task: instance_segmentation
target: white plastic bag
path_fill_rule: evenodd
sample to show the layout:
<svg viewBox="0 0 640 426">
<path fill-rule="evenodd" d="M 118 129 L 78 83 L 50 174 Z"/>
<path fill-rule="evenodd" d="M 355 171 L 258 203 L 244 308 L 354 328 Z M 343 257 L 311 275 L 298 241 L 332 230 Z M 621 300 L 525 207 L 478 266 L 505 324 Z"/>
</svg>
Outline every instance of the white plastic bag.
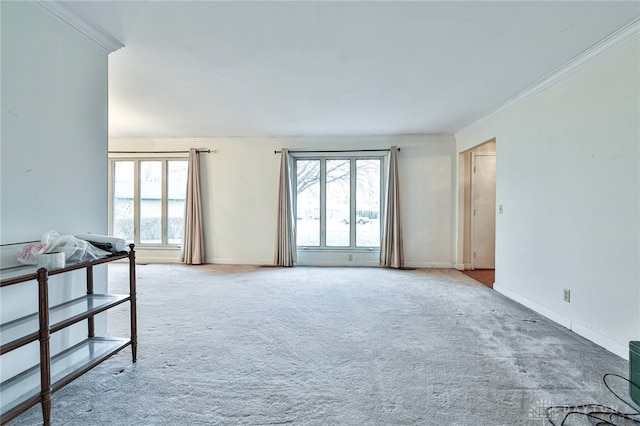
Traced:
<svg viewBox="0 0 640 426">
<path fill-rule="evenodd" d="M 65 253 L 65 258 L 67 263 L 72 262 L 80 262 L 94 260 L 110 254 L 109 252 L 100 249 L 92 245 L 88 242 L 75 237 L 72 235 L 60 235 L 55 231 L 50 231 L 43 236 L 42 241 L 47 247 L 44 253 L 61 252 Z"/>
<path fill-rule="evenodd" d="M 30 265 L 34 265 L 38 264 L 38 258 L 40 254 L 45 252 L 48 248 L 47 244 L 43 243 L 34 243 L 25 246 L 22 251 L 18 255 L 17 259 L 21 264 Z"/>
<path fill-rule="evenodd" d="M 39 254 L 62 252 L 65 256 L 66 263 L 73 263 L 93 260 L 107 256 L 112 253 L 100 249 L 85 241 L 70 235 L 61 236 L 57 232 L 52 230 L 42 236 L 42 242 L 27 245 L 18 255 L 18 260 L 21 264 L 32 265 L 38 265 Z"/>
</svg>

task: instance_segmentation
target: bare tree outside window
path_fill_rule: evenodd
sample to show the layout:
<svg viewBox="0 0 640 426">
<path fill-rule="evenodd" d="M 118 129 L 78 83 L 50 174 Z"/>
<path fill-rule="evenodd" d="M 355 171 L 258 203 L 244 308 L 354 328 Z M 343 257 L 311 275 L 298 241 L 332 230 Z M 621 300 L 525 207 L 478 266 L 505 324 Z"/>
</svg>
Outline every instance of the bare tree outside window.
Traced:
<svg viewBox="0 0 640 426">
<path fill-rule="evenodd" d="M 315 247 L 320 246 L 320 160 L 312 159 L 314 160 L 300 160 L 296 161 L 297 182 L 296 221 L 296 231 L 297 245 L 311 247 Z"/>
<path fill-rule="evenodd" d="M 350 216 L 351 195 L 350 191 L 351 161 L 340 159 L 335 160 L 326 160 L 326 205 L 325 209 L 326 215 L 326 246 L 331 247 L 346 247 L 350 246 L 350 228 L 347 223 Z"/>
<path fill-rule="evenodd" d="M 320 160 L 297 160 L 297 193 L 299 194 L 303 193 L 306 189 L 312 186 L 320 180 Z M 350 170 L 344 170 L 339 163 L 327 164 L 327 183 L 342 179 L 349 176 Z"/>
<path fill-rule="evenodd" d="M 352 158 L 296 159 L 296 188 L 297 192 L 296 215 L 296 225 L 297 245 L 307 247 L 351 247 L 380 247 L 380 214 L 381 158 L 368 158 L 350 157 Z M 320 202 L 321 198 L 320 187 L 322 164 L 324 164 L 324 206 Z M 351 188 L 355 184 L 355 199 L 351 200 Z M 351 241 L 353 227 L 355 227 L 355 241 Z M 321 229 L 324 229 L 324 244 L 321 240 Z M 323 225 L 319 222 L 324 215 Z M 356 177 L 352 183 L 352 176 Z"/>
</svg>

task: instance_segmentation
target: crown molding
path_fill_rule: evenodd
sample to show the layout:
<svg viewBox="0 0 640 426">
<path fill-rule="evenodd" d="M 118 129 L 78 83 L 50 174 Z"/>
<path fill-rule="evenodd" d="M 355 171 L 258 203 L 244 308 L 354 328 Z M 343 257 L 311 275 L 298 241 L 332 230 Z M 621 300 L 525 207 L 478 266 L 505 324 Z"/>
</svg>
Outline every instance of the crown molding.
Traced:
<svg viewBox="0 0 640 426">
<path fill-rule="evenodd" d="M 61 1 L 57 0 L 35 0 L 34 3 L 38 5 L 51 14 L 82 34 L 101 48 L 108 54 L 125 46 L 122 43 L 100 28 L 92 22 L 82 16 Z"/>
<path fill-rule="evenodd" d="M 454 133 L 456 140 L 461 135 L 472 129 L 514 105 L 521 102 L 566 78 L 582 69 L 592 62 L 603 56 L 617 47 L 640 34 L 640 17 L 636 19 L 618 30 L 599 42 L 559 68 L 540 79 L 499 106 L 493 109 L 480 118 Z"/>
<path fill-rule="evenodd" d="M 188 144 L 199 143 L 222 143 L 229 142 L 234 143 L 239 140 L 248 141 L 285 141 L 289 143 L 339 143 L 380 142 L 387 145 L 392 143 L 429 142 L 443 142 L 448 143 L 455 142 L 453 135 L 444 133 L 440 134 L 415 134 L 393 135 L 351 135 L 347 136 L 325 135 L 299 136 L 288 136 L 258 135 L 244 136 L 240 135 L 234 136 L 187 137 L 165 137 L 161 136 L 151 137 L 110 137 L 108 141 L 119 143 L 156 142 L 163 143 L 184 143 Z"/>
</svg>

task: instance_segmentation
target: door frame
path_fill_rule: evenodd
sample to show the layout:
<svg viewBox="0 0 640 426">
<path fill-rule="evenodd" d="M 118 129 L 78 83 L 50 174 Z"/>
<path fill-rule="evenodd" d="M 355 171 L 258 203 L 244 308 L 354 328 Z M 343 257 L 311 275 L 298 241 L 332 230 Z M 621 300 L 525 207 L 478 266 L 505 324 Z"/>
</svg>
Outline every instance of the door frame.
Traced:
<svg viewBox="0 0 640 426">
<path fill-rule="evenodd" d="M 476 244 L 477 244 L 475 236 L 476 223 L 475 204 L 476 191 L 474 191 L 474 182 L 476 157 L 483 156 L 490 156 L 496 158 L 497 162 L 496 152 L 471 152 L 470 187 L 470 230 L 469 234 L 470 242 L 470 259 L 471 270 L 475 270 L 475 260 Z M 494 230 L 494 270 L 495 268 L 495 228 Z M 494 185 L 496 181 L 494 177 Z"/>
</svg>

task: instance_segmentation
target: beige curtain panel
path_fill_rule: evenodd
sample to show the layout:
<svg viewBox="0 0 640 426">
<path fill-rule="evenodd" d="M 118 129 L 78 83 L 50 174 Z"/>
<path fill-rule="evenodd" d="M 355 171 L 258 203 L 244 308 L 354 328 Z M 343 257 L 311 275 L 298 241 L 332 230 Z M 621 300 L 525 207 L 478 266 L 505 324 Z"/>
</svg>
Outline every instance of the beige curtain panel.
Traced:
<svg viewBox="0 0 640 426">
<path fill-rule="evenodd" d="M 183 245 L 181 255 L 181 262 L 188 264 L 200 264 L 205 263 L 204 237 L 202 223 L 202 212 L 199 167 L 199 158 L 196 148 L 191 148 L 189 152 L 187 187 L 185 209 Z"/>
<path fill-rule="evenodd" d="M 384 227 L 380 253 L 380 265 L 395 268 L 402 268 L 404 265 L 404 261 L 402 231 L 400 215 L 400 202 L 398 172 L 397 157 L 398 148 L 395 146 L 390 147 L 389 159 L 387 192 L 387 196 L 385 214 L 383 221 Z"/>
<path fill-rule="evenodd" d="M 289 156 L 288 149 L 284 148 L 281 151 L 281 157 L 278 206 L 277 233 L 277 239 L 274 264 L 278 266 L 294 266 L 296 254 L 294 227 L 292 201 Z"/>
</svg>

